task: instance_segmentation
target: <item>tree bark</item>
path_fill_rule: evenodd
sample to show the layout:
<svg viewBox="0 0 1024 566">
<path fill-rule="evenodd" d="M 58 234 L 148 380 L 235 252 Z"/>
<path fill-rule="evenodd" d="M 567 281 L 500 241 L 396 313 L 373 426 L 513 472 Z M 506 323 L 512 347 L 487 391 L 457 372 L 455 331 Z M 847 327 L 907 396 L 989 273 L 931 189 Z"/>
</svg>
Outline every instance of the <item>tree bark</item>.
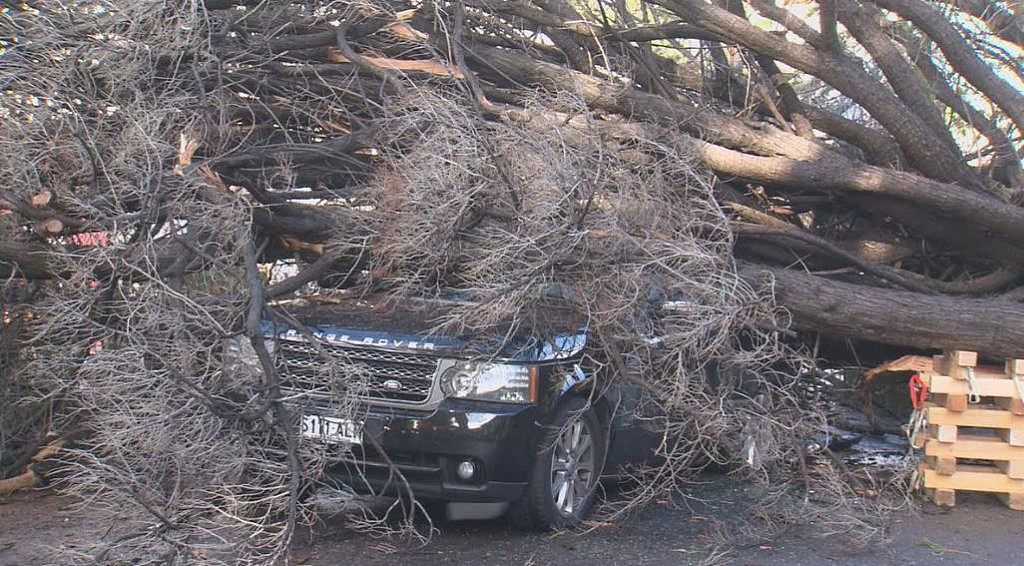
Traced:
<svg viewBox="0 0 1024 566">
<path fill-rule="evenodd" d="M 898 97 L 930 128 L 933 135 L 947 145 L 951 153 L 962 157 L 942 114 L 925 82 L 907 59 L 900 53 L 894 41 L 887 36 L 876 22 L 883 17 L 874 6 L 863 6 L 852 0 L 837 0 L 837 16 L 853 37 L 870 53 Z"/>
<path fill-rule="evenodd" d="M 978 57 L 974 49 L 952 26 L 943 14 L 933 7 L 919 0 L 876 0 L 877 4 L 911 21 L 923 30 L 931 40 L 935 42 L 953 69 L 961 75 L 1002 109 L 1019 128 L 1024 130 L 1024 95 L 1013 88 L 1009 83 L 998 77 L 988 65 Z"/>
<path fill-rule="evenodd" d="M 946 221 L 960 219 L 1010 237 L 1015 242 L 1024 243 L 1024 209 L 1007 205 L 1001 200 L 913 174 L 871 166 L 844 157 L 821 144 L 771 126 L 756 129 L 747 122 L 712 111 L 694 107 L 576 72 L 509 51 L 479 47 L 474 50 L 473 63 L 481 73 L 496 81 L 514 80 L 552 90 L 578 93 L 591 107 L 628 116 L 649 118 L 667 127 L 678 128 L 712 143 L 697 141 L 699 155 L 706 165 L 723 174 L 802 188 L 821 190 L 839 190 L 896 197 L 923 206 L 923 212 L 944 216 Z"/>
<path fill-rule="evenodd" d="M 0 242 L 0 277 L 6 278 L 11 277 L 22 277 L 28 279 L 47 279 L 52 277 L 49 252 L 45 246 L 38 244 L 11 242 Z"/>
<path fill-rule="evenodd" d="M 937 0 L 941 2 L 950 4 L 955 7 L 968 13 L 984 22 L 989 30 L 1004 40 L 1024 47 L 1024 32 L 1019 21 L 1009 12 L 1000 7 L 995 1 L 987 0 Z"/>
<path fill-rule="evenodd" d="M 852 192 L 895 197 L 925 207 L 935 214 L 946 217 L 947 221 L 956 218 L 968 219 L 972 223 L 1010 237 L 1015 244 L 1024 243 L 1024 209 L 1006 204 L 996 199 L 910 174 L 856 163 L 851 160 L 841 163 L 805 162 L 779 157 L 764 157 L 746 154 L 704 142 L 698 142 L 700 155 L 703 161 L 714 170 L 738 177 L 778 183 L 792 187 L 822 190 L 840 189 Z"/>
<path fill-rule="evenodd" d="M 773 284 L 778 302 L 792 314 L 795 328 L 830 335 L 912 347 L 975 350 L 993 355 L 1016 357 L 1024 356 L 1024 305 L 999 299 L 974 299 L 929 295 L 907 291 L 886 289 L 832 280 L 787 269 L 768 268 L 754 264 L 743 264 L 740 269 L 741 276 L 753 285 Z"/>
<path fill-rule="evenodd" d="M 895 137 L 915 168 L 933 178 L 949 181 L 969 181 L 958 158 L 950 153 L 947 147 L 933 135 L 927 125 L 892 93 L 884 89 L 855 61 L 842 53 L 816 50 L 811 44 L 797 44 L 752 25 L 746 20 L 701 0 L 657 0 L 661 4 L 680 17 L 731 40 L 747 48 L 820 78 L 862 106 Z"/>
</svg>

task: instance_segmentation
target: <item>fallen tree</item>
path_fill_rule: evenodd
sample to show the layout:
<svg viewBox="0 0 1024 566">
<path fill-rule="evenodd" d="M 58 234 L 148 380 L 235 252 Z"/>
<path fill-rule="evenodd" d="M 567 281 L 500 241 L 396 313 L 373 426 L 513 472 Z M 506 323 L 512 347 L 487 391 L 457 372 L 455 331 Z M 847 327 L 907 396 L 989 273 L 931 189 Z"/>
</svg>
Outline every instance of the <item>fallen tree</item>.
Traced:
<svg viewBox="0 0 1024 566">
<path fill-rule="evenodd" d="M 372 153 L 375 109 L 412 85 L 438 83 L 464 89 L 490 119 L 516 119 L 518 100 L 532 89 L 577 94 L 612 126 L 628 120 L 694 136 L 694 150 L 729 190 L 724 200 L 764 214 L 742 220 L 764 224 L 783 223 L 836 245 L 794 246 L 794 239 L 748 231 L 740 233 L 740 256 L 776 266 L 796 262 L 800 269 L 868 272 L 849 280 L 879 289 L 904 287 L 956 295 L 1019 295 L 1024 227 L 1020 172 L 1019 59 L 1013 59 L 1016 34 L 986 35 L 984 25 L 1007 31 L 1009 12 L 968 3 L 932 6 L 922 2 L 830 3 L 814 18 L 817 4 L 798 4 L 789 9 L 769 3 L 691 1 L 658 2 L 633 12 L 620 5 L 477 2 L 422 6 L 335 5 L 320 13 L 302 2 L 272 7 L 227 2 L 180 8 L 207 13 L 211 61 L 192 49 L 154 53 L 158 74 L 186 64 L 194 77 L 190 88 L 222 124 L 195 137 L 197 164 L 228 185 L 249 192 L 261 232 L 322 244 L 343 226 L 345 216 L 325 215 L 295 199 L 352 197 L 376 167 Z M 73 137 L 42 162 L 32 180 L 20 166 L 11 167 L 4 203 L 44 235 L 67 235 L 110 228 L 96 225 L 98 166 L 87 139 Z M 886 263 L 903 277 L 883 279 L 833 250 L 897 244 L 912 251 Z M 86 66 L 51 92 L 105 95 L 106 69 Z M 29 40 L 8 57 L 21 86 L 8 96 L 42 96 L 32 83 L 33 44 Z M 26 277 L 42 277 L 42 265 L 12 241 L 0 253 Z M 857 325 L 837 326 L 820 317 L 800 322 L 802 329 L 856 336 Z M 15 10 L 5 19 L 31 39 L 28 16 Z M 118 10 L 77 26 L 102 27 Z M 798 91 L 820 85 L 829 95 L 813 98 Z M 900 333 L 886 338 L 908 345 L 922 345 Z M 944 345 L 955 341 L 956 333 L 938 335 Z M 779 33 L 755 25 L 774 21 Z M 909 312 L 890 312 L 896 320 Z"/>
<path fill-rule="evenodd" d="M 841 0 L 779 6 L 767 1 L 664 0 L 635 6 L 620 2 L 266 2 L 219 0 L 160 3 L 85 0 L 74 5 L 36 1 L 3 12 L 0 222 L 7 238 L 0 248 L 6 294 L 32 286 L 39 291 L 4 318 L 25 323 L 4 379 L 30 383 L 28 394 L 63 427 L 86 417 L 94 434 L 66 457 L 69 489 L 116 511 L 131 507 L 149 519 L 116 549 L 120 556 L 159 554 L 168 560 L 216 547 L 208 561 L 267 563 L 283 556 L 297 524 L 311 517 L 299 494 L 315 483 L 332 456 L 295 438 L 259 320 L 283 314 L 270 303 L 313 287 L 405 296 L 471 289 L 481 301 L 440 325 L 449 331 L 517 320 L 539 286 L 562 282 L 575 290 L 608 359 L 642 364 L 644 381 L 665 415 L 665 466 L 642 471 L 633 502 L 651 501 L 712 461 L 741 466 L 751 474 L 793 476 L 793 462 L 804 462 L 802 439 L 823 427 L 822 414 L 799 397 L 790 327 L 815 333 L 918 347 L 979 346 L 994 353 L 1019 354 L 1024 238 L 1021 156 L 1019 21 L 999 3 Z M 746 394 L 732 381 L 716 389 L 702 378 L 711 359 L 728 370 L 755 375 L 762 394 Z M 246 374 L 225 369 L 225 344 L 253 348 L 261 363 Z M 353 388 L 333 400 L 341 411 L 357 411 L 358 373 L 336 359 L 326 377 L 348 376 Z M 658 300 L 686 307 L 655 323 L 644 309 Z M 832 483 L 833 502 L 848 502 L 848 486 Z M 283 264 L 296 266 L 284 279 L 268 276 Z M 649 347 L 655 329 L 666 349 Z M 363 526 L 387 530 L 386 517 Z M 410 527 L 416 507 L 402 509 Z"/>
</svg>

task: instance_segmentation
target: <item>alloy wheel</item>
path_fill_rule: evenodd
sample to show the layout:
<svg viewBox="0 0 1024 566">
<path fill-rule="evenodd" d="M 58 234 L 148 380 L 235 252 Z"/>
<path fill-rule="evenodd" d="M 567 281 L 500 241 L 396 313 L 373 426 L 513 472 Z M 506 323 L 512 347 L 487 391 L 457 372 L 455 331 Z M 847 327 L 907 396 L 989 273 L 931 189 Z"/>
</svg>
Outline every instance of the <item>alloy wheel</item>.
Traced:
<svg viewBox="0 0 1024 566">
<path fill-rule="evenodd" d="M 577 417 L 569 421 L 559 434 L 552 451 L 551 478 L 551 495 L 558 513 L 564 517 L 571 517 L 587 498 L 594 477 L 595 459 L 592 434 L 584 420 Z"/>
</svg>

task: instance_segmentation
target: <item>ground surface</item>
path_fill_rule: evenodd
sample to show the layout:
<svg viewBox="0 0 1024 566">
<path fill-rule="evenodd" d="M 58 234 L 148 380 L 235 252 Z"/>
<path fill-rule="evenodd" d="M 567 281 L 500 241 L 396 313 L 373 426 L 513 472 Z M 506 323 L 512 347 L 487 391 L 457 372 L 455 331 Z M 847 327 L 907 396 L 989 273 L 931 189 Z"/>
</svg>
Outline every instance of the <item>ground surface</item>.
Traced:
<svg viewBox="0 0 1024 566">
<path fill-rule="evenodd" d="M 708 496 L 708 502 L 686 510 L 657 505 L 622 525 L 602 528 L 585 535 L 521 533 L 498 521 L 442 525 L 432 544 L 425 548 L 388 553 L 381 550 L 389 543 L 346 531 L 344 517 L 337 514 L 301 536 L 297 545 L 296 562 L 312 566 L 440 564 L 501 564 L 673 565 L 696 564 L 707 556 L 709 528 L 717 521 L 736 519 L 750 499 L 744 488 L 714 480 L 700 489 Z M 853 553 L 847 541 L 840 537 L 820 538 L 811 528 L 794 530 L 775 541 L 736 550 L 726 562 L 744 565 L 835 565 L 1024 564 L 1024 513 L 1011 511 L 989 495 L 960 495 L 957 508 L 946 511 L 925 504 L 918 513 L 899 515 L 893 526 L 893 543 Z M 53 551 L 91 537 L 93 541 L 107 533 L 107 527 L 73 511 L 63 498 L 29 493 L 0 500 L 0 565 L 60 564 Z"/>
</svg>

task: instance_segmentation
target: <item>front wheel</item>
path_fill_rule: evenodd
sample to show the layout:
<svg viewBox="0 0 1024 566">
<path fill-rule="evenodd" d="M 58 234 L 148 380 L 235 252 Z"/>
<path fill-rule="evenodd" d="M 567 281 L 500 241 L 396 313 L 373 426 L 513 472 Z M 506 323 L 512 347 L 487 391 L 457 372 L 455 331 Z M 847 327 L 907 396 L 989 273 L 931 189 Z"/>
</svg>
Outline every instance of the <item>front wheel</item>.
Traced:
<svg viewBox="0 0 1024 566">
<path fill-rule="evenodd" d="M 540 442 L 526 492 L 512 509 L 512 518 L 520 527 L 541 530 L 574 528 L 581 524 L 593 505 L 596 487 L 604 464 L 606 435 L 596 414 L 584 398 L 574 397 L 563 404 L 555 414 Z"/>
</svg>

